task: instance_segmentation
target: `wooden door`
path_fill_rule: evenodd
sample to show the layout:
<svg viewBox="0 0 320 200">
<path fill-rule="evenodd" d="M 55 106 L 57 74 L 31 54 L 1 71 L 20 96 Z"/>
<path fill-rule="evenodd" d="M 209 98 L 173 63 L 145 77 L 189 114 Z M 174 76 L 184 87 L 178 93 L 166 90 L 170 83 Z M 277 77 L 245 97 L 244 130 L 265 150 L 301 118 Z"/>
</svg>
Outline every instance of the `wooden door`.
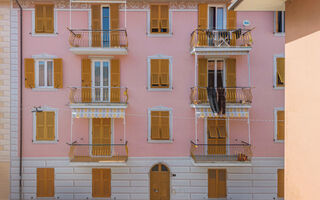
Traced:
<svg viewBox="0 0 320 200">
<path fill-rule="evenodd" d="M 150 200 L 170 200 L 170 172 L 168 168 L 164 165 L 162 164 L 158 164 L 154 166 L 153 166 L 150 171 Z"/>
<path fill-rule="evenodd" d="M 95 118 L 93 119 L 92 120 L 92 145 L 93 143 L 92 150 L 92 155 L 95 156 L 110 156 L 111 154 L 111 119 L 109 118 Z M 102 145 L 100 146 L 94 146 L 96 145 Z"/>
<path fill-rule="evenodd" d="M 225 118 L 208 118 L 207 123 L 207 136 L 208 144 L 207 153 L 210 155 L 222 155 L 226 154 L 226 138 L 227 134 L 226 129 L 226 122 Z"/>
</svg>

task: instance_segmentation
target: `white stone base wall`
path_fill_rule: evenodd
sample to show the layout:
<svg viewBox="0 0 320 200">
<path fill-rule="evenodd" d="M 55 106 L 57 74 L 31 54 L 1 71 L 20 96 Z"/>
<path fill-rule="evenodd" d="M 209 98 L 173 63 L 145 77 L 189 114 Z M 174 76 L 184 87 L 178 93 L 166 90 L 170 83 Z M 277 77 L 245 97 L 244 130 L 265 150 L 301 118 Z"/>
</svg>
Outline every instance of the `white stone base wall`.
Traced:
<svg viewBox="0 0 320 200">
<path fill-rule="evenodd" d="M 145 200 L 149 199 L 149 171 L 152 166 L 160 162 L 165 164 L 169 167 L 171 174 L 171 200 L 181 199 L 182 200 L 199 200 L 208 199 L 207 195 L 208 189 L 207 172 L 208 168 L 223 168 L 227 169 L 227 199 L 238 200 L 270 200 L 277 199 L 277 169 L 283 168 L 283 158 L 253 158 L 252 166 L 213 167 L 203 167 L 195 166 L 189 157 L 146 158 L 129 158 L 128 162 L 122 166 L 112 166 L 108 163 L 92 163 L 85 166 L 78 164 L 70 163 L 68 158 L 25 158 L 23 162 L 23 195 L 24 199 L 36 199 L 36 168 L 46 167 L 55 168 L 55 199 L 92 199 L 91 194 L 91 169 L 100 167 L 105 168 L 111 168 L 112 177 L 111 184 L 112 195 L 111 200 Z M 12 161 L 12 182 L 17 184 L 19 179 L 19 161 Z M 18 199 L 19 195 L 19 189 L 16 184 L 12 184 L 11 193 L 13 199 Z"/>
</svg>

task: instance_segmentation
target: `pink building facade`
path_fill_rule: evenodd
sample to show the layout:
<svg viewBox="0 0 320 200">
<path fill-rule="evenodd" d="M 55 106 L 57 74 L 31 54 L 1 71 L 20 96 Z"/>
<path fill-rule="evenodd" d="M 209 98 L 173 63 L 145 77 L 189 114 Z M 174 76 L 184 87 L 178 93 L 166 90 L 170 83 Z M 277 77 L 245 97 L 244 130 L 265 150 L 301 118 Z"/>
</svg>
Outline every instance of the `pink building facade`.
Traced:
<svg viewBox="0 0 320 200">
<path fill-rule="evenodd" d="M 284 168 L 283 159 L 284 151 L 283 140 L 277 139 L 277 110 L 284 110 L 284 89 L 277 86 L 277 58 L 284 57 L 284 36 L 275 32 L 275 12 L 236 12 L 236 28 L 228 29 L 229 12 L 225 1 L 170 1 L 166 2 L 146 1 L 108 2 L 54 1 L 45 3 L 53 6 L 53 31 L 49 33 L 39 33 L 37 7 L 41 2 L 20 0 L 23 10 L 23 21 L 19 21 L 20 11 L 16 3 L 11 6 L 11 34 L 20 35 L 19 24 L 23 23 L 22 46 L 11 47 L 12 64 L 19 68 L 19 48 L 23 51 L 23 62 L 22 71 L 11 69 L 11 81 L 18 81 L 19 73 L 23 74 L 23 88 L 11 88 L 11 94 L 18 94 L 22 89 L 22 127 L 11 130 L 11 136 L 22 140 L 22 172 L 21 187 L 23 199 L 36 199 L 42 196 L 39 192 L 39 168 L 53 168 L 53 198 L 58 199 L 129 199 L 133 200 L 152 199 L 231 199 L 236 200 L 247 199 L 258 200 L 281 199 L 278 193 L 278 170 Z M 11 199 L 19 199 L 20 145 L 16 142 L 11 144 Z M 211 110 L 206 98 L 204 103 L 200 92 L 208 93 L 206 87 L 211 84 L 214 88 L 223 87 L 224 98 L 223 113 L 220 117 Z M 153 87 L 152 60 L 168 60 L 167 84 L 164 88 Z M 110 169 L 107 196 L 99 197 L 94 194 L 94 169 Z M 168 112 L 166 139 L 155 139 L 153 132 L 152 112 Z M 211 193 L 210 170 L 225 170 L 225 194 L 216 198 Z M 159 28 L 152 27 L 153 5 L 167 5 L 166 25 Z M 168 175 L 165 189 L 151 177 L 157 163 L 164 167 Z M 216 128 L 221 144 L 210 143 L 210 121 L 215 119 L 225 122 L 224 129 Z M 199 29 L 199 11 L 202 4 L 206 4 L 208 30 L 219 30 L 210 32 Z M 235 62 L 235 83 L 231 86 L 227 74 L 229 62 Z M 12 96 L 12 115 L 18 120 L 19 96 Z M 111 134 L 102 137 L 108 142 L 99 142 L 94 134 L 98 128 Z M 200 65 L 205 60 L 207 68 L 205 86 L 201 82 Z M 101 29 L 93 28 L 97 5 L 99 12 Z M 44 121 L 45 131 L 41 132 L 40 115 Z M 115 14 L 119 22 L 111 21 Z M 19 44 L 19 37 L 11 37 Z M 22 128 L 22 138 L 18 137 Z M 206 33 L 205 40 L 200 38 Z M 164 191 L 164 197 L 158 194 Z M 53 122 L 48 122 L 50 115 Z M 240 31 L 234 33 L 229 30 Z"/>
</svg>

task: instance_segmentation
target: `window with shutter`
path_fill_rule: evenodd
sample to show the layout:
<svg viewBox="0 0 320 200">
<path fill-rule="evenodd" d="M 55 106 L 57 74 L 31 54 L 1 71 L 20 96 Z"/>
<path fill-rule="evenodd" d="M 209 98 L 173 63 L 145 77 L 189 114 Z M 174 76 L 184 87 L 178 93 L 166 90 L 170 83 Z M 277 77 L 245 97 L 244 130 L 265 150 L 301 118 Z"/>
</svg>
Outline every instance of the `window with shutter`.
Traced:
<svg viewBox="0 0 320 200">
<path fill-rule="evenodd" d="M 150 5 L 150 33 L 169 33 L 169 6 L 167 5 Z"/>
<path fill-rule="evenodd" d="M 63 70 L 62 59 L 54 59 L 54 87 L 57 88 L 62 88 L 63 86 Z"/>
<path fill-rule="evenodd" d="M 39 5 L 35 5 L 35 32 L 38 33 L 54 33 L 54 5 L 38 4 Z"/>
<path fill-rule="evenodd" d="M 34 59 L 27 58 L 24 60 L 25 68 L 25 87 L 28 88 L 34 88 L 35 86 L 35 64 Z"/>
<path fill-rule="evenodd" d="M 150 62 L 150 88 L 170 88 L 170 71 L 170 63 L 169 59 L 151 59 Z"/>
<path fill-rule="evenodd" d="M 151 111 L 151 134 L 151 140 L 170 140 L 170 111 Z"/>
<path fill-rule="evenodd" d="M 54 168 L 37 168 L 37 197 L 54 197 Z"/>
<path fill-rule="evenodd" d="M 36 140 L 39 141 L 53 141 L 56 139 L 55 132 L 55 125 L 56 127 L 55 120 L 55 112 L 51 111 L 43 111 L 39 112 L 36 112 Z"/>
<path fill-rule="evenodd" d="M 208 147 L 207 152 L 209 155 L 226 154 L 226 145 L 225 147 L 227 134 L 226 127 L 226 119 L 224 118 L 208 118 L 207 123 L 207 135 Z"/>
<path fill-rule="evenodd" d="M 284 140 L 285 128 L 285 114 L 283 110 L 279 110 L 278 112 L 277 110 L 277 140 Z"/>
<path fill-rule="evenodd" d="M 204 58 L 199 58 L 198 61 L 198 97 L 199 103 L 203 103 L 208 101 L 207 95 L 208 79 L 208 60 Z"/>
<path fill-rule="evenodd" d="M 277 173 L 278 177 L 277 175 L 278 181 L 278 189 L 277 187 L 278 192 L 278 196 L 279 198 L 283 198 L 284 196 L 284 169 L 278 169 Z"/>
<path fill-rule="evenodd" d="M 208 198 L 226 198 L 227 194 L 226 196 L 226 170 L 224 169 L 208 169 Z"/>
<path fill-rule="evenodd" d="M 285 85 L 285 58 L 278 57 L 276 60 L 276 87 L 284 87 Z"/>
<path fill-rule="evenodd" d="M 82 59 L 81 64 L 81 85 L 82 89 L 81 90 L 81 98 L 82 102 L 87 103 L 92 101 L 91 82 L 91 60 L 89 59 Z"/>
<path fill-rule="evenodd" d="M 92 197 L 99 197 L 106 198 L 111 197 L 111 169 L 104 169 L 92 168 Z"/>
</svg>

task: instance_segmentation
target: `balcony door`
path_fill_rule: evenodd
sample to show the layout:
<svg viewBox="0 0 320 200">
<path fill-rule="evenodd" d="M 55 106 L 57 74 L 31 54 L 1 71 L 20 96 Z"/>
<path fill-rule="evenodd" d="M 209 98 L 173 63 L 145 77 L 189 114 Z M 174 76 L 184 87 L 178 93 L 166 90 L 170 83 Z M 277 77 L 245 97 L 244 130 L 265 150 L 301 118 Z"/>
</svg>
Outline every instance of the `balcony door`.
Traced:
<svg viewBox="0 0 320 200">
<path fill-rule="evenodd" d="M 224 86 L 224 60 L 209 60 L 208 63 L 208 87 L 211 88 L 223 88 Z"/>
<path fill-rule="evenodd" d="M 219 30 L 224 29 L 224 8 L 222 7 L 209 7 L 209 29 Z"/>
<path fill-rule="evenodd" d="M 226 153 L 226 139 L 227 135 L 226 126 L 226 119 L 224 118 L 208 118 L 207 121 L 207 140 L 208 144 L 207 153 L 209 155 L 225 155 Z"/>
<path fill-rule="evenodd" d="M 102 46 L 105 47 L 110 47 L 110 8 L 108 7 L 102 7 L 102 28 L 103 32 L 102 37 Z"/>
<path fill-rule="evenodd" d="M 93 93 L 93 101 L 96 102 L 109 102 L 110 100 L 110 65 L 108 61 L 93 61 L 93 86 L 94 86 L 92 91 Z"/>
<path fill-rule="evenodd" d="M 91 154 L 94 156 L 110 156 L 111 154 L 111 118 L 96 118 L 92 119 L 92 145 Z"/>
</svg>

